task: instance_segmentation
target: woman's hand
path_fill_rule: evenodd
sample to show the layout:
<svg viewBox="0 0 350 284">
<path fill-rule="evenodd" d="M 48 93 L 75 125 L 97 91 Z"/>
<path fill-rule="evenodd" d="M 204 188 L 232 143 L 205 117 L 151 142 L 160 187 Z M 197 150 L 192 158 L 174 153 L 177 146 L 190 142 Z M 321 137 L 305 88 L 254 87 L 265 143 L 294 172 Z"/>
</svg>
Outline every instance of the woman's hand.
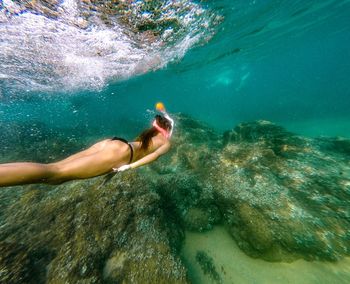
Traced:
<svg viewBox="0 0 350 284">
<path fill-rule="evenodd" d="M 113 168 L 113 172 L 120 172 L 125 171 L 131 168 L 131 166 L 129 165 L 124 165 L 118 168 Z"/>
</svg>

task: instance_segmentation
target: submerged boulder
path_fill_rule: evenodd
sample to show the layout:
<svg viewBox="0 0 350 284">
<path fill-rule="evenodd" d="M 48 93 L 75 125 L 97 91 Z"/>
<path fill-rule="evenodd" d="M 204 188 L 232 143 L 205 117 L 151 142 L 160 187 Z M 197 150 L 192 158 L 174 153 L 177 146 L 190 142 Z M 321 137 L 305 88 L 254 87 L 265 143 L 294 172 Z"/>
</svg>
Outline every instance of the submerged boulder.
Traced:
<svg viewBox="0 0 350 284">
<path fill-rule="evenodd" d="M 16 203 L 6 210 L 2 216 L 6 221 L 0 232 L 0 237 L 4 242 L 17 241 L 25 245 L 27 257 L 33 261 L 27 264 L 22 262 L 26 269 L 39 266 L 47 272 L 29 276 L 36 283 L 82 283 L 121 283 L 125 281 L 137 283 L 186 283 L 186 273 L 176 253 L 177 248 L 181 242 L 182 234 L 172 233 L 172 229 L 164 219 L 164 215 L 159 206 L 159 196 L 153 192 L 142 177 L 134 173 L 120 176 L 102 187 L 103 178 L 68 183 L 57 187 L 31 186 Z M 0 282 L 5 279 L 9 276 L 3 275 Z M 169 241 L 172 234 L 172 243 Z"/>
<path fill-rule="evenodd" d="M 316 139 L 301 137 L 287 131 L 282 127 L 267 121 L 258 121 L 241 124 L 220 136 L 206 126 L 187 117 L 179 117 L 178 122 L 178 132 L 174 138 L 174 149 L 162 162 L 149 167 L 159 173 L 153 177 L 155 187 L 162 200 L 166 202 L 165 212 L 170 212 L 184 229 L 200 231 L 211 229 L 214 224 L 223 222 L 241 249 L 251 256 L 271 261 L 289 261 L 299 258 L 308 259 L 336 260 L 350 253 L 349 233 L 347 229 L 350 221 L 350 165 L 347 157 L 349 140 L 328 138 Z M 153 174 L 147 170 L 147 175 Z"/>
<path fill-rule="evenodd" d="M 337 138 L 324 138 L 314 139 L 297 136 L 270 122 L 262 121 L 241 124 L 233 130 L 220 135 L 207 126 L 184 115 L 179 114 L 171 151 L 155 163 L 137 170 L 118 174 L 107 182 L 101 177 L 83 181 L 75 181 L 56 186 L 34 185 L 0 190 L 0 245 L 6 253 L 0 259 L 1 271 L 0 282 L 7 283 L 8 279 L 23 279 L 28 283 L 124 283 L 187 283 L 186 269 L 179 256 L 185 230 L 200 231 L 210 230 L 215 224 L 223 224 L 242 250 L 248 255 L 271 261 L 292 261 L 299 258 L 310 260 L 318 259 L 335 261 L 350 254 L 350 187 L 349 140 Z M 204 266 L 208 262 L 203 255 L 196 259 Z M 48 141 L 57 139 L 48 135 L 42 147 L 47 147 Z"/>
<path fill-rule="evenodd" d="M 31 261 L 26 251 L 26 249 L 23 245 L 16 243 L 0 242 L 0 252 L 1 250 L 0 259 L 0 279 L 1 283 L 29 283 L 30 275 L 34 272 L 31 263 Z"/>
<path fill-rule="evenodd" d="M 271 261 L 291 261 L 298 258 L 330 260 L 334 261 L 350 253 L 349 227 L 350 223 L 350 165 L 347 157 L 349 140 L 328 138 L 316 139 L 301 137 L 287 131 L 282 127 L 267 121 L 258 121 L 240 124 L 233 130 L 227 132 L 221 137 L 206 126 L 185 117 L 181 117 L 178 124 L 179 130 L 174 139 L 175 150 L 166 157 L 165 161 L 149 168 L 157 168 L 158 175 L 154 176 L 154 185 L 162 200 L 167 200 L 166 212 L 171 212 L 185 229 L 201 231 L 211 229 L 214 224 L 223 222 L 241 249 L 249 255 Z M 162 171 L 167 168 L 172 170 Z"/>
<path fill-rule="evenodd" d="M 286 131 L 282 128 L 266 121 L 240 124 L 232 133 L 226 134 L 225 146 L 220 154 L 219 175 L 215 183 L 215 190 L 221 203 L 225 205 L 223 215 L 231 233 L 241 248 L 251 256 L 260 257 L 269 260 L 287 260 L 291 258 L 300 257 L 307 259 L 320 259 L 335 260 L 349 254 L 350 241 L 349 232 L 346 228 L 350 225 L 350 175 L 345 173 L 349 173 L 349 161 L 334 154 L 334 149 L 322 147 L 317 139 L 310 139 L 299 137 Z"/>
</svg>

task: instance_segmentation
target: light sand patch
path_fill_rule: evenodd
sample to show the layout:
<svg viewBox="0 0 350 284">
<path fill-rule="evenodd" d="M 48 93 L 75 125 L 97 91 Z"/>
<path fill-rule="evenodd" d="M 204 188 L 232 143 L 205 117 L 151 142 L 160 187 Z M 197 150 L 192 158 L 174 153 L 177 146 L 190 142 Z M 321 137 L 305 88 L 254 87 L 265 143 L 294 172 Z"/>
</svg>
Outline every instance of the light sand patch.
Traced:
<svg viewBox="0 0 350 284">
<path fill-rule="evenodd" d="M 199 233 L 187 232 L 184 246 L 182 252 L 182 256 L 189 271 L 189 275 L 192 283 L 215 283 L 215 281 L 202 271 L 201 267 L 196 259 L 196 255 L 198 251 L 204 251 L 207 255 L 213 259 L 216 271 L 220 274 L 222 283 L 237 283 L 242 284 L 247 283 L 270 284 L 291 283 L 306 284 L 313 283 L 317 284 L 342 283 L 350 283 L 350 258 L 346 258 L 336 263 L 315 261 L 311 262 L 300 260 L 290 263 L 275 263 L 249 257 L 240 250 L 234 241 L 226 231 L 224 227 L 218 226 L 211 231 L 203 233 Z"/>
</svg>

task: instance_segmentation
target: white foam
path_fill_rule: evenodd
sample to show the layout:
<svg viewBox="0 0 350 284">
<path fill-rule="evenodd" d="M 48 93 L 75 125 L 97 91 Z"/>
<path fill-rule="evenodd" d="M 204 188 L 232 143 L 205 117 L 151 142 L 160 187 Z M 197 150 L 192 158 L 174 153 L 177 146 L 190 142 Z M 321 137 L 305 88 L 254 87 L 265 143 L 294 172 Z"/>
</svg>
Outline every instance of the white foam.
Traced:
<svg viewBox="0 0 350 284">
<path fill-rule="evenodd" d="M 192 4 L 186 15 L 177 16 L 173 9 L 165 10 L 163 17 L 177 17 L 185 25 L 189 25 L 187 33 L 174 38 L 174 32 L 170 27 L 160 38 L 156 38 L 152 43 L 142 43 L 136 34 L 127 31 L 116 20 L 112 25 L 106 26 L 97 17 L 91 16 L 88 21 L 83 19 L 76 0 L 64 0 L 57 10 L 58 18 L 46 16 L 28 11 L 9 0 L 5 0 L 4 4 L 7 14 L 0 10 L 2 23 L 0 27 L 0 32 L 2 39 L 0 43 L 0 78 L 2 79 L 0 87 L 7 92 L 17 93 L 23 89 L 34 91 L 72 91 L 83 88 L 99 90 L 110 80 L 120 80 L 166 66 L 168 62 L 180 59 L 186 54 L 187 50 L 204 38 L 201 32 L 208 33 L 200 27 L 205 21 L 208 25 L 209 20 L 203 17 L 203 10 L 196 4 Z M 188 5 L 189 1 L 178 0 L 179 5 Z M 140 5 L 141 1 L 137 1 L 134 5 Z M 142 13 L 142 17 L 150 16 Z M 165 6 L 175 1 L 169 1 Z M 22 11 L 19 15 L 17 11 Z"/>
</svg>

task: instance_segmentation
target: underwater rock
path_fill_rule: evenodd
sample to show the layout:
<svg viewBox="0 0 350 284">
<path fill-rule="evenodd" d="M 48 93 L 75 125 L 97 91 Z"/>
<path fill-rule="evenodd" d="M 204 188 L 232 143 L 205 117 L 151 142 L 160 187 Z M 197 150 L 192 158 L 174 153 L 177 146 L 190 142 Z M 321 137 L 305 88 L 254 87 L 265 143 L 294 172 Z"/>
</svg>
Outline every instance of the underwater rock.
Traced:
<svg viewBox="0 0 350 284">
<path fill-rule="evenodd" d="M 349 253 L 349 233 L 347 229 L 350 219 L 350 187 L 349 164 L 347 160 L 334 154 L 334 149 L 322 150 L 317 139 L 309 139 L 296 136 L 269 122 L 259 121 L 258 122 L 240 124 L 233 132 L 225 134 L 225 145 L 221 153 L 218 174 L 215 188 L 223 210 L 224 219 L 229 226 L 229 231 L 242 249 L 249 255 L 274 261 L 283 260 L 287 261 L 295 258 L 336 260 Z"/>
<path fill-rule="evenodd" d="M 167 227 L 164 215 L 159 207 L 159 196 L 150 190 L 145 179 L 135 174 L 131 173 L 120 176 L 100 188 L 103 178 L 73 182 L 54 187 L 30 185 L 20 199 L 4 212 L 3 217 L 5 221 L 0 232 L 0 238 L 4 243 L 17 240 L 26 246 L 26 252 L 33 260 L 33 266 L 47 267 L 46 274 L 30 275 L 36 283 L 78 283 L 82 281 L 86 283 L 100 283 L 104 281 L 111 283 L 131 282 L 135 283 L 153 283 L 157 280 L 161 283 L 186 283 L 186 272 L 179 259 L 175 253 L 181 239 L 174 240 L 174 236 L 182 236 L 172 232 L 173 228 Z M 173 235 L 171 244 L 168 235 Z"/>
<path fill-rule="evenodd" d="M 164 211 L 168 218 L 173 219 L 179 226 L 189 230 L 202 231 L 211 229 L 213 225 L 219 223 L 221 219 L 220 211 L 214 201 L 214 191 L 208 179 L 214 174 L 211 172 L 212 164 L 217 158 L 217 153 L 222 145 L 221 136 L 212 129 L 207 126 L 184 115 L 176 116 L 177 126 L 176 132 L 172 142 L 173 146 L 169 154 L 162 158 L 161 162 L 152 164 L 149 168 L 153 171 L 145 171 L 145 174 L 151 178 L 153 184 L 152 186 L 160 196 Z"/>
<path fill-rule="evenodd" d="M 221 217 L 220 213 L 218 209 L 215 205 L 211 205 L 211 207 L 202 208 L 194 207 L 189 208 L 187 212 L 185 213 L 183 217 L 184 225 L 187 230 L 193 231 L 197 231 L 201 232 L 203 231 L 212 229 L 214 225 L 220 222 L 221 218 Z"/>
<path fill-rule="evenodd" d="M 335 138 L 318 138 L 317 141 L 322 152 L 323 151 L 329 151 L 334 153 L 335 154 L 340 154 L 339 157 L 341 159 L 349 159 L 350 155 L 350 140 L 339 137 Z"/>
<path fill-rule="evenodd" d="M 267 121 L 258 121 L 240 124 L 232 131 L 227 132 L 221 137 L 208 127 L 185 116 L 180 116 L 178 120 L 178 129 L 174 139 L 174 150 L 160 162 L 149 167 L 158 173 L 147 172 L 147 176 L 152 176 L 154 187 L 165 204 L 164 209 L 178 224 L 186 229 L 200 231 L 209 229 L 215 224 L 223 221 L 241 249 L 249 255 L 271 261 L 291 261 L 298 258 L 330 260 L 334 261 L 349 253 L 350 202 L 350 165 L 346 156 L 349 140 L 328 138 L 314 139 L 301 137 L 287 131 L 283 128 Z"/>
<path fill-rule="evenodd" d="M 22 245 L 14 243 L 10 243 L 0 242 L 0 283 L 6 284 L 15 283 L 29 283 L 30 275 L 33 271 L 32 270 L 30 258 L 26 252 L 26 248 Z"/>
<path fill-rule="evenodd" d="M 124 283 L 187 283 L 186 270 L 179 256 L 185 230 L 203 231 L 211 229 L 215 224 L 224 223 L 226 228 L 241 249 L 250 256 L 272 261 L 292 261 L 299 258 L 335 261 L 350 254 L 350 165 L 347 157 L 349 140 L 337 138 L 323 138 L 313 139 L 297 136 L 270 122 L 262 121 L 242 124 L 221 136 L 209 127 L 184 115 L 176 115 L 177 127 L 171 151 L 156 162 L 146 167 L 116 175 L 104 184 L 105 177 L 70 182 L 57 186 L 35 185 L 0 189 L 0 243 L 4 250 L 14 252 L 5 254 L 0 263 L 7 272 L 16 263 L 17 270 L 2 277 L 22 278 L 37 283 Z M 53 135 L 45 134 L 45 128 L 40 126 L 38 131 L 44 140 L 31 137 L 19 151 L 30 157 L 27 147 L 31 144 L 38 149 L 34 154 L 57 142 L 57 150 L 67 143 Z M 23 138 L 14 132 L 13 145 Z M 207 257 L 200 255 L 197 260 L 206 262 Z M 2 159 L 9 160 L 6 150 Z M 71 147 L 78 147 L 78 142 L 74 142 Z M 21 253 L 20 247 L 25 247 L 25 253 Z M 11 142 L 0 142 L 10 146 Z M 19 126 L 12 129 L 23 129 Z"/>
<path fill-rule="evenodd" d="M 252 122 L 242 123 L 235 127 L 233 131 L 224 133 L 224 139 L 226 143 L 231 142 L 237 142 L 241 141 L 250 142 L 257 142 L 262 140 L 279 138 L 281 139 L 286 138 L 291 136 L 291 133 L 287 132 L 283 127 L 276 125 L 268 121 L 261 120 Z"/>
</svg>

